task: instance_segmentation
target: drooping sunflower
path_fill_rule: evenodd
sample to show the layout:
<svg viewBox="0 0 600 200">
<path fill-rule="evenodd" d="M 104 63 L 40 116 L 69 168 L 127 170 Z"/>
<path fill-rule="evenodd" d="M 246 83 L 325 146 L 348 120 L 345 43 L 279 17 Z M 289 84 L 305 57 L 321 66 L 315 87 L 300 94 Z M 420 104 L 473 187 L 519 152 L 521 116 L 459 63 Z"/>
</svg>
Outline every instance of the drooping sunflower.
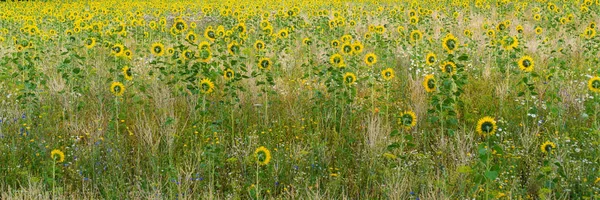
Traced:
<svg viewBox="0 0 600 200">
<path fill-rule="evenodd" d="M 225 70 L 224 71 L 223 75 L 224 79 L 228 81 L 233 79 L 235 76 L 235 74 L 233 70 L 229 68 Z"/>
<path fill-rule="evenodd" d="M 450 54 L 451 54 L 458 48 L 459 44 L 458 39 L 452 34 L 450 33 L 444 37 L 442 44 L 443 42 L 443 48 Z"/>
<path fill-rule="evenodd" d="M 337 54 L 333 54 L 330 58 L 330 63 L 334 66 L 341 68 L 345 67 L 344 59 L 343 58 L 341 54 L 335 53 Z"/>
<path fill-rule="evenodd" d="M 445 61 L 447 62 L 443 62 L 440 67 L 443 72 L 448 74 L 450 75 L 454 75 L 456 72 L 456 68 L 457 68 L 455 63 L 451 61 Z"/>
<path fill-rule="evenodd" d="M 496 121 L 491 117 L 487 116 L 482 118 L 478 121 L 477 126 L 476 132 L 482 136 L 494 135 L 497 129 Z"/>
<path fill-rule="evenodd" d="M 547 141 L 545 142 L 541 145 L 540 144 L 540 148 L 542 152 L 547 154 L 552 153 L 552 150 L 556 148 L 556 146 L 553 142 Z"/>
<path fill-rule="evenodd" d="M 133 75 L 130 67 L 128 66 L 126 66 L 122 68 L 122 72 L 125 79 L 129 81 L 133 80 Z"/>
<path fill-rule="evenodd" d="M 436 62 L 437 59 L 435 54 L 433 52 L 429 52 L 426 56 L 426 63 L 431 66 L 432 65 Z"/>
<path fill-rule="evenodd" d="M 84 44 L 87 49 L 90 49 L 94 47 L 96 43 L 96 39 L 94 38 L 89 38 L 85 40 Z"/>
<path fill-rule="evenodd" d="M 151 49 L 150 49 L 153 55 L 159 57 L 163 55 L 164 55 L 164 45 L 162 43 L 158 42 L 152 44 Z"/>
<path fill-rule="evenodd" d="M 600 93 L 600 77 L 596 76 L 594 77 L 592 77 L 588 82 L 588 89 L 593 92 L 596 93 Z"/>
<path fill-rule="evenodd" d="M 430 93 L 435 91 L 436 89 L 436 83 L 435 78 L 433 74 L 428 74 L 430 75 L 425 76 L 423 83 L 424 89 L 425 87 L 426 92 Z"/>
<path fill-rule="evenodd" d="M 263 58 L 259 60 L 258 65 L 259 69 L 264 70 L 270 70 L 272 64 L 269 58 Z"/>
<path fill-rule="evenodd" d="M 535 64 L 533 60 L 530 56 L 524 56 L 518 61 L 518 65 L 520 69 L 526 72 L 530 72 L 533 71 L 534 67 L 534 63 Z"/>
<path fill-rule="evenodd" d="M 124 51 L 125 51 L 125 47 L 121 44 L 117 44 L 113 45 L 111 49 L 113 51 L 111 51 L 114 56 L 118 57 L 122 56 Z"/>
<path fill-rule="evenodd" d="M 402 128 L 409 129 L 415 126 L 417 122 L 416 114 L 414 112 L 410 111 L 405 111 L 400 114 L 398 118 L 398 126 L 399 124 Z"/>
<path fill-rule="evenodd" d="M 110 87 L 110 91 L 116 96 L 122 96 L 124 94 L 125 90 L 125 89 L 124 85 L 120 82 L 113 82 Z"/>
<path fill-rule="evenodd" d="M 350 86 L 355 83 L 356 79 L 356 75 L 354 73 L 350 72 L 346 72 L 343 77 L 343 80 L 344 84 Z"/>
<path fill-rule="evenodd" d="M 263 166 L 267 165 L 270 162 L 271 158 L 271 154 L 269 150 L 265 147 L 263 146 L 261 146 L 257 148 L 254 153 L 254 157 L 256 158 L 257 162 L 259 165 Z"/>
<path fill-rule="evenodd" d="M 371 66 L 375 64 L 376 62 L 377 64 L 377 56 L 373 53 L 369 53 L 365 55 L 364 62 L 369 66 Z"/>
<path fill-rule="evenodd" d="M 392 80 L 395 76 L 395 73 L 393 69 L 392 68 L 388 68 L 383 70 L 382 69 L 381 74 L 384 80 L 388 81 Z"/>
<path fill-rule="evenodd" d="M 64 162 L 65 158 L 65 154 L 61 150 L 55 149 L 53 150 L 52 150 L 50 155 L 51 155 L 50 157 L 55 161 L 58 163 L 60 163 Z"/>
<path fill-rule="evenodd" d="M 513 50 L 517 48 L 519 44 L 517 37 L 506 36 L 505 35 L 501 41 L 502 48 L 506 50 Z"/>
<path fill-rule="evenodd" d="M 199 84 L 199 89 L 202 94 L 209 94 L 213 92 L 215 87 L 213 82 L 209 79 L 207 78 L 205 78 L 201 80 Z"/>
</svg>

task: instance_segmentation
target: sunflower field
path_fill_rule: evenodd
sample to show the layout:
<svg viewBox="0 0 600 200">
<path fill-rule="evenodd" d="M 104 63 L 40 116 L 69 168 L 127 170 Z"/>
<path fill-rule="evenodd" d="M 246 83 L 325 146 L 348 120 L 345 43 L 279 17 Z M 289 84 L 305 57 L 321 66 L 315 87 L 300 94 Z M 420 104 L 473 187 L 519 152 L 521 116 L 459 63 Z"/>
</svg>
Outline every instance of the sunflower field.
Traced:
<svg viewBox="0 0 600 200">
<path fill-rule="evenodd" d="M 600 71 L 599 0 L 335 0 L 331 1 L 225 0 L 221 1 L 125 0 L 0 2 L 0 199 L 600 199 Z"/>
</svg>

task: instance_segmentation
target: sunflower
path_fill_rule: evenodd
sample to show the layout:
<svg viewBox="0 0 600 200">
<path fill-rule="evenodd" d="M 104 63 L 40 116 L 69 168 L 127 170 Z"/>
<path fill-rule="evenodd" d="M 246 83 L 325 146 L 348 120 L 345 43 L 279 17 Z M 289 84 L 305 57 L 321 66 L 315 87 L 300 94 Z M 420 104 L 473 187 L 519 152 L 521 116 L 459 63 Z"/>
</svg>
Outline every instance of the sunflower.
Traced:
<svg viewBox="0 0 600 200">
<path fill-rule="evenodd" d="M 593 28 L 587 27 L 585 30 L 584 35 L 587 39 L 591 39 L 595 37 L 596 36 L 596 32 L 595 28 Z"/>
<path fill-rule="evenodd" d="M 423 83 L 424 89 L 425 87 L 426 92 L 430 93 L 435 91 L 436 89 L 436 83 L 435 78 L 433 74 L 432 74 L 425 76 Z"/>
<path fill-rule="evenodd" d="M 594 77 L 592 77 L 588 82 L 588 86 L 589 90 L 596 93 L 600 93 L 600 77 L 596 76 Z"/>
<path fill-rule="evenodd" d="M 535 33 L 538 35 L 542 34 L 543 30 L 541 27 L 537 27 L 536 29 L 535 27 Z"/>
<path fill-rule="evenodd" d="M 259 69 L 264 70 L 270 70 L 272 64 L 269 58 L 263 58 L 259 60 L 258 65 Z"/>
<path fill-rule="evenodd" d="M 482 118 L 478 121 L 477 126 L 476 132 L 481 135 L 483 136 L 494 135 L 497 129 L 496 121 L 491 117 L 487 116 Z"/>
<path fill-rule="evenodd" d="M 522 34 L 524 30 L 522 26 L 521 25 L 517 25 L 519 26 L 516 26 L 516 31 L 520 34 Z"/>
<path fill-rule="evenodd" d="M 443 45 L 442 45 L 445 50 L 450 54 L 451 54 L 457 49 L 459 45 L 458 40 L 453 34 L 449 33 L 443 40 Z"/>
<path fill-rule="evenodd" d="M 182 53 L 183 56 L 181 58 L 185 60 L 190 60 L 194 59 L 195 55 L 195 52 L 190 50 L 184 50 Z"/>
<path fill-rule="evenodd" d="M 486 33 L 486 35 L 490 38 L 495 38 L 495 31 L 493 29 L 489 29 Z"/>
<path fill-rule="evenodd" d="M 116 44 L 114 45 L 113 45 L 111 49 L 112 49 L 112 54 L 118 57 L 123 55 L 123 53 L 125 50 L 124 46 L 121 44 Z"/>
<path fill-rule="evenodd" d="M 87 49 L 90 49 L 94 47 L 96 43 L 96 39 L 94 38 L 89 38 L 85 40 L 84 44 Z"/>
<path fill-rule="evenodd" d="M 533 18 L 534 18 L 535 21 L 539 21 L 541 19 L 541 15 L 539 14 L 534 14 Z"/>
<path fill-rule="evenodd" d="M 271 154 L 269 150 L 265 147 L 263 146 L 261 146 L 255 150 L 254 155 L 254 156 L 257 160 L 257 164 L 264 166 L 268 164 L 270 162 L 271 158 Z"/>
<path fill-rule="evenodd" d="M 426 63 L 431 66 L 432 65 L 436 62 L 437 59 L 435 54 L 433 52 L 429 52 L 426 56 Z"/>
<path fill-rule="evenodd" d="M 464 35 L 470 38 L 471 36 L 472 38 L 473 34 L 471 30 L 465 29 L 463 32 Z"/>
<path fill-rule="evenodd" d="M 217 35 L 215 31 L 216 30 L 213 30 L 212 26 L 208 26 L 205 30 L 204 35 L 204 37 L 212 42 L 213 41 L 216 39 Z"/>
<path fill-rule="evenodd" d="M 127 66 L 126 66 L 122 68 L 122 72 L 125 79 L 129 81 L 133 80 L 133 75 L 131 70 L 132 69 Z"/>
<path fill-rule="evenodd" d="M 302 42 L 304 45 L 310 46 L 312 44 L 312 40 L 309 38 L 304 38 Z"/>
<path fill-rule="evenodd" d="M 414 42 L 417 42 L 421 40 L 422 38 L 422 32 L 418 30 L 413 30 L 412 32 L 411 30 L 410 36 L 410 40 Z"/>
<path fill-rule="evenodd" d="M 504 36 L 502 40 L 501 39 L 501 44 L 503 48 L 503 49 L 508 50 L 513 50 L 517 48 L 519 44 L 517 37 Z"/>
<path fill-rule="evenodd" d="M 341 43 L 337 40 L 332 40 L 330 44 L 331 44 L 332 47 L 337 48 L 340 44 Z"/>
<path fill-rule="evenodd" d="M 212 57 L 212 53 L 209 48 L 204 48 L 200 50 L 199 49 L 199 53 L 198 57 L 201 62 L 206 63 L 210 62 L 210 61 Z"/>
<path fill-rule="evenodd" d="M 235 76 L 235 74 L 233 70 L 229 68 L 225 70 L 223 74 L 224 79 L 228 81 L 233 79 Z"/>
<path fill-rule="evenodd" d="M 340 49 L 342 53 L 347 55 L 353 53 L 353 48 L 351 43 L 347 42 L 341 45 L 341 49 Z"/>
<path fill-rule="evenodd" d="M 354 73 L 350 72 L 346 72 L 343 77 L 343 81 L 345 85 L 351 86 L 354 82 L 355 84 L 356 79 L 356 75 Z"/>
<path fill-rule="evenodd" d="M 65 158 L 65 154 L 61 150 L 55 149 L 51 151 L 51 158 L 57 162 L 60 163 L 64 162 Z"/>
<path fill-rule="evenodd" d="M 354 53 L 357 54 L 361 53 L 363 51 L 364 47 L 362 43 L 357 41 L 358 42 L 354 42 L 352 45 L 352 48 Z"/>
<path fill-rule="evenodd" d="M 186 36 L 186 40 L 187 40 L 191 43 L 196 43 L 197 39 L 197 35 L 192 31 L 190 31 Z"/>
<path fill-rule="evenodd" d="M 418 16 L 412 16 L 414 17 L 410 17 L 409 22 L 410 20 L 410 24 L 415 25 L 419 22 L 419 20 Z"/>
<path fill-rule="evenodd" d="M 240 48 L 239 44 L 235 41 L 231 42 L 228 46 L 228 51 L 230 55 L 235 55 L 239 53 L 240 49 Z"/>
<path fill-rule="evenodd" d="M 173 27 L 175 29 L 176 33 L 182 33 L 186 31 L 188 27 L 187 26 L 186 22 L 181 18 L 176 18 L 174 22 Z"/>
<path fill-rule="evenodd" d="M 132 54 L 131 50 L 128 49 L 124 51 L 123 54 L 127 59 L 132 59 Z"/>
<path fill-rule="evenodd" d="M 345 67 L 344 59 L 343 59 L 342 55 L 335 53 L 337 54 L 333 54 L 330 58 L 330 63 L 335 66 L 339 68 L 341 68 Z"/>
<path fill-rule="evenodd" d="M 164 55 L 164 45 L 162 43 L 158 42 L 152 44 L 151 49 L 150 49 L 153 55 L 159 57 L 163 55 Z"/>
<path fill-rule="evenodd" d="M 415 113 L 411 111 L 406 111 L 402 113 L 401 113 L 398 118 L 398 124 L 402 127 L 406 129 L 409 129 L 415 126 L 417 122 L 417 119 Z"/>
<path fill-rule="evenodd" d="M 176 51 L 172 48 L 168 48 L 167 51 L 168 55 L 173 55 L 175 52 Z"/>
<path fill-rule="evenodd" d="M 113 82 L 110 87 L 110 91 L 116 96 L 122 96 L 124 94 L 125 90 L 125 89 L 124 85 L 120 82 Z"/>
<path fill-rule="evenodd" d="M 204 94 L 209 94 L 213 92 L 215 87 L 213 83 L 213 82 L 206 78 L 205 78 L 200 81 L 199 86 L 200 92 Z"/>
<path fill-rule="evenodd" d="M 265 43 L 263 41 L 259 40 L 257 40 L 254 45 L 254 48 L 258 51 L 263 50 L 265 47 Z"/>
<path fill-rule="evenodd" d="M 277 35 L 278 35 L 279 38 L 284 39 L 288 37 L 289 36 L 289 32 L 288 29 L 283 29 L 279 31 Z"/>
<path fill-rule="evenodd" d="M 496 28 L 499 32 L 500 30 L 500 32 L 505 30 L 507 25 L 503 22 L 502 22 L 498 24 Z"/>
<path fill-rule="evenodd" d="M 520 69 L 526 72 L 530 72 L 533 71 L 534 67 L 534 63 L 535 64 L 533 60 L 530 56 L 524 56 L 518 61 L 518 65 Z"/>
<path fill-rule="evenodd" d="M 454 75 L 456 72 L 456 64 L 454 62 L 450 61 L 445 61 L 447 62 L 442 63 L 440 67 L 443 72 L 446 73 L 450 75 Z"/>
<path fill-rule="evenodd" d="M 544 142 L 541 146 L 540 144 L 540 148 L 543 153 L 548 153 L 546 154 L 552 153 L 552 150 L 556 148 L 556 146 L 553 142 L 548 141 Z"/>
<path fill-rule="evenodd" d="M 383 70 L 382 69 L 381 74 L 384 80 L 388 81 L 392 80 L 395 76 L 395 73 L 393 69 L 392 68 L 388 68 Z"/>
<path fill-rule="evenodd" d="M 371 66 L 375 64 L 376 62 L 377 64 L 377 56 L 373 53 L 369 53 L 365 55 L 364 62 L 369 66 Z"/>
</svg>

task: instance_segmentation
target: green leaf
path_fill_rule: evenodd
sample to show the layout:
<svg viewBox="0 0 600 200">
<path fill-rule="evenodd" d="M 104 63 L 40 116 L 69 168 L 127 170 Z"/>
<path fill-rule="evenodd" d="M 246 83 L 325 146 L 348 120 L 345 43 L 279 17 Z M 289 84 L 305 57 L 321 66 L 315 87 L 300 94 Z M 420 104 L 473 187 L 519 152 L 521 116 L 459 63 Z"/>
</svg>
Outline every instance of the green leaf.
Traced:
<svg viewBox="0 0 600 200">
<path fill-rule="evenodd" d="M 485 177 L 486 177 L 490 180 L 495 180 L 498 176 L 498 172 L 496 171 L 486 171 L 485 173 Z"/>
</svg>

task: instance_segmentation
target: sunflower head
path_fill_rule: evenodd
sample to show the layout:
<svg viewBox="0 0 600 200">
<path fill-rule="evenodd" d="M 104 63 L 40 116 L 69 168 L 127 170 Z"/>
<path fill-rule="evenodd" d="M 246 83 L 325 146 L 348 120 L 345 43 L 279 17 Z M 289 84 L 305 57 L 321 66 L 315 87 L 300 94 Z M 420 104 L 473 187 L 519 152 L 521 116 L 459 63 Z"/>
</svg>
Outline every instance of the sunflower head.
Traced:
<svg viewBox="0 0 600 200">
<path fill-rule="evenodd" d="M 369 54 L 365 55 L 364 62 L 369 66 L 371 66 L 375 64 L 376 62 L 377 64 L 377 56 L 373 53 L 367 53 Z"/>
<path fill-rule="evenodd" d="M 356 54 L 358 54 L 362 52 L 364 48 L 361 42 L 354 42 L 354 44 L 352 46 L 353 52 Z"/>
<path fill-rule="evenodd" d="M 517 37 L 506 36 L 505 35 L 501 41 L 502 48 L 506 50 L 513 50 L 517 48 L 519 44 Z"/>
<path fill-rule="evenodd" d="M 96 39 L 94 38 L 89 38 L 85 40 L 84 44 L 87 49 L 90 49 L 94 47 L 96 43 Z"/>
<path fill-rule="evenodd" d="M 354 73 L 350 72 L 346 72 L 343 77 L 343 80 L 344 84 L 350 86 L 355 83 L 356 79 L 356 75 Z"/>
<path fill-rule="evenodd" d="M 235 55 L 239 54 L 240 50 L 240 48 L 239 44 L 235 41 L 231 42 L 228 46 L 228 51 L 230 55 Z"/>
<path fill-rule="evenodd" d="M 190 31 L 186 36 L 186 40 L 187 40 L 191 43 L 196 43 L 197 39 L 197 35 L 192 31 Z"/>
<path fill-rule="evenodd" d="M 588 82 L 588 89 L 593 92 L 596 93 L 600 93 L 600 77 L 596 76 L 594 77 L 592 77 Z"/>
<path fill-rule="evenodd" d="M 199 86 L 200 92 L 203 94 L 209 94 L 213 92 L 215 87 L 214 84 L 210 79 L 205 78 L 201 80 Z"/>
<path fill-rule="evenodd" d="M 436 83 L 435 78 L 433 74 L 428 74 L 430 75 L 425 76 L 423 83 L 424 89 L 425 87 L 426 92 L 430 93 L 435 91 L 436 89 Z"/>
<path fill-rule="evenodd" d="M 422 38 L 422 32 L 418 30 L 413 30 L 412 32 L 411 30 L 410 36 L 410 40 L 413 42 L 417 42 L 421 40 Z"/>
<path fill-rule="evenodd" d="M 553 142 L 547 141 L 545 142 L 541 145 L 540 146 L 541 151 L 544 153 L 548 154 L 552 153 L 552 150 L 556 148 L 556 146 Z"/>
<path fill-rule="evenodd" d="M 416 114 L 414 112 L 410 111 L 405 111 L 399 115 L 398 122 L 398 124 L 402 127 L 406 129 L 409 129 L 415 126 L 417 122 Z"/>
<path fill-rule="evenodd" d="M 426 63 L 431 66 L 432 65 L 436 62 L 437 59 L 435 54 L 433 52 L 429 52 L 426 56 Z"/>
<path fill-rule="evenodd" d="M 270 70 L 272 64 L 270 59 L 268 58 L 263 58 L 258 61 L 258 65 L 259 69 L 264 70 Z"/>
<path fill-rule="evenodd" d="M 125 79 L 129 81 L 133 80 L 133 75 L 130 67 L 126 66 L 122 68 L 122 72 Z"/>
<path fill-rule="evenodd" d="M 392 80 L 395 76 L 395 73 L 393 69 L 392 68 L 388 68 L 383 70 L 382 69 L 381 74 L 384 80 L 388 81 Z"/>
<path fill-rule="evenodd" d="M 60 163 L 64 162 L 65 158 L 65 154 L 61 150 L 55 149 L 51 151 L 51 158 L 58 163 Z"/>
<path fill-rule="evenodd" d="M 259 40 L 257 40 L 254 45 L 254 48 L 258 51 L 263 50 L 265 47 L 265 43 L 263 41 Z"/>
<path fill-rule="evenodd" d="M 224 79 L 228 81 L 233 79 L 235 75 L 234 71 L 231 69 L 230 68 L 226 69 L 223 73 L 223 75 Z"/>
<path fill-rule="evenodd" d="M 116 44 L 112 46 L 111 50 L 112 54 L 118 57 L 123 55 L 125 50 L 124 46 L 121 44 Z"/>
<path fill-rule="evenodd" d="M 313 43 L 311 39 L 307 37 L 308 38 L 304 38 L 302 42 L 303 44 L 309 46 L 313 44 L 311 43 Z"/>
<path fill-rule="evenodd" d="M 450 33 L 451 34 L 446 35 L 446 36 L 443 40 L 442 45 L 445 50 L 450 54 L 451 54 L 457 49 L 459 45 L 458 40 L 454 35 Z"/>
<path fill-rule="evenodd" d="M 182 33 L 187 30 L 187 25 L 185 21 L 184 20 L 180 18 L 176 18 L 174 22 L 173 27 L 177 33 Z"/>
<path fill-rule="evenodd" d="M 477 126 L 476 132 L 482 136 L 494 135 L 497 129 L 496 121 L 491 117 L 487 116 L 482 118 L 478 121 Z"/>
<path fill-rule="evenodd" d="M 257 148 L 254 153 L 254 157 L 255 157 L 258 165 L 264 166 L 268 164 L 270 162 L 271 158 L 271 154 L 269 150 L 266 147 L 262 146 L 258 148 Z"/>
<path fill-rule="evenodd" d="M 341 49 L 340 49 L 342 53 L 348 55 L 346 54 L 351 54 L 353 53 L 353 49 L 352 44 L 351 45 L 348 41 L 347 43 L 342 44 Z"/>
<path fill-rule="evenodd" d="M 152 54 L 158 57 L 164 55 L 165 51 L 164 46 L 162 43 L 158 42 L 154 43 L 153 43 L 150 49 Z"/>
<path fill-rule="evenodd" d="M 440 67 L 443 72 L 448 74 L 450 75 L 454 75 L 456 72 L 456 68 L 457 68 L 455 63 L 451 61 L 445 61 L 447 62 L 443 62 Z"/>
<path fill-rule="evenodd" d="M 120 82 L 113 82 L 110 87 L 110 90 L 113 95 L 118 96 L 122 96 L 124 94 L 125 90 L 125 89 L 124 85 Z"/>
<path fill-rule="evenodd" d="M 212 54 L 210 50 L 210 48 L 203 48 L 199 50 L 198 57 L 201 62 L 206 63 L 210 62 L 211 58 L 212 58 Z"/>
<path fill-rule="evenodd" d="M 344 59 L 343 59 L 342 55 L 335 53 L 337 54 L 333 54 L 330 58 L 330 63 L 334 66 L 339 67 L 337 68 L 341 68 L 345 67 Z"/>
<path fill-rule="evenodd" d="M 533 59 L 529 56 L 524 56 L 518 61 L 518 65 L 520 69 L 526 72 L 530 72 L 533 71 L 534 67 L 534 63 Z"/>
</svg>

